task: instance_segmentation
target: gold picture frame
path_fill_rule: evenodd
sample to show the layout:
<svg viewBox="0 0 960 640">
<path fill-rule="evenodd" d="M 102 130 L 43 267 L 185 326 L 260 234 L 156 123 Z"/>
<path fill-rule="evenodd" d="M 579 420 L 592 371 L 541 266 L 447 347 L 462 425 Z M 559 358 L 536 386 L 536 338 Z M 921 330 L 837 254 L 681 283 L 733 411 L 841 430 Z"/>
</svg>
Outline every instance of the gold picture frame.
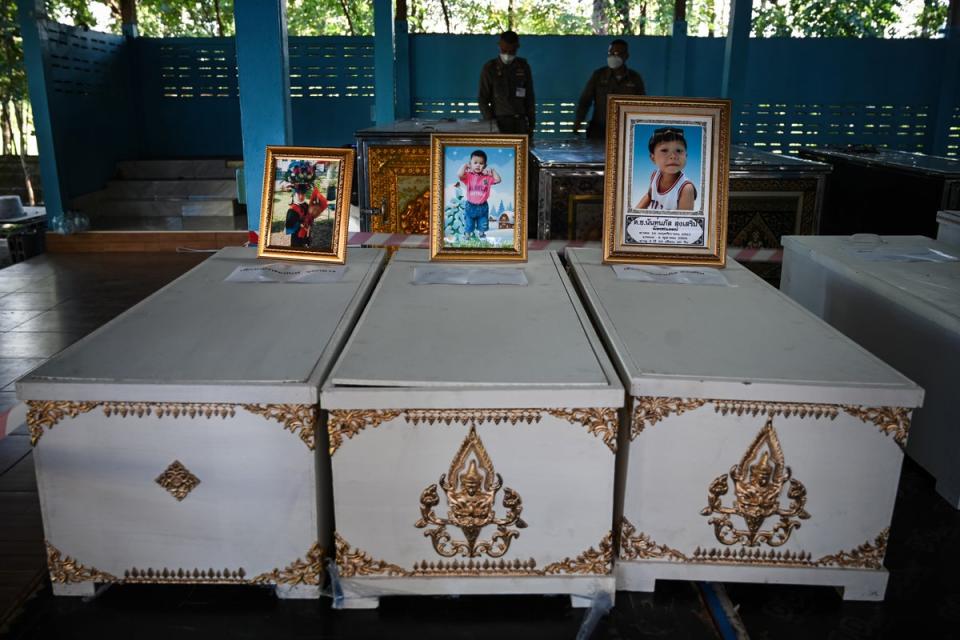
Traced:
<svg viewBox="0 0 960 640">
<path fill-rule="evenodd" d="M 268 146 L 266 151 L 257 257 L 263 257 L 345 264 L 350 200 L 355 157 L 355 151 L 347 148 L 328 148 Z"/>
<path fill-rule="evenodd" d="M 611 95 L 608 99 L 604 203 L 603 257 L 604 263 L 634 263 L 713 266 L 722 268 L 725 264 L 726 251 L 731 102 L 719 99 L 667 99 Z"/>
<path fill-rule="evenodd" d="M 431 260 L 490 261 L 527 261 L 527 167 L 528 137 L 523 135 L 485 134 L 433 134 L 431 138 L 431 210 L 430 233 Z"/>
</svg>

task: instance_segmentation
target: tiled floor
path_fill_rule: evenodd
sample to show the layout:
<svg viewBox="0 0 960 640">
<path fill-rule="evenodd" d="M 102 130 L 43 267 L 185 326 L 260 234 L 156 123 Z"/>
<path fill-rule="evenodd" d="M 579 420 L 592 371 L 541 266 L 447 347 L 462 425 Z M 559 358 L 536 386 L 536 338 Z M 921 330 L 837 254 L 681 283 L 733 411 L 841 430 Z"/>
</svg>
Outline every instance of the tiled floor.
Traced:
<svg viewBox="0 0 960 640">
<path fill-rule="evenodd" d="M 15 638 L 256 638 L 486 638 L 574 638 L 584 621 L 585 611 L 571 609 L 565 597 L 383 598 L 378 611 L 333 611 L 329 597 L 316 601 L 277 601 L 269 590 L 252 587 L 122 586 L 108 588 L 91 600 L 53 598 L 46 583 L 42 528 L 28 434 L 19 431 L 0 441 L 0 634 Z M 953 576 L 960 568 L 960 515 L 934 493 L 933 480 L 914 463 L 905 460 L 885 563 L 891 574 L 886 600 L 881 603 L 844 602 L 832 588 L 725 584 L 725 588 L 750 638 L 829 638 L 852 640 L 871 638 L 957 638 L 960 625 L 960 585 Z M 62 254 L 42 256 L 0 271 L 0 411 L 14 402 L 14 379 L 204 259 L 202 254 Z M 656 594 L 618 593 L 615 608 L 598 622 L 593 638 L 714 638 L 720 636 L 698 585 L 681 582 L 658 583 Z"/>
<path fill-rule="evenodd" d="M 0 270 L 0 413 L 16 403 L 14 380 L 203 260 L 207 254 L 46 254 Z M 28 434 L 21 429 L 0 441 L 0 636 L 3 632 L 3 622 L 44 579 L 45 557 L 41 519 Z"/>
</svg>

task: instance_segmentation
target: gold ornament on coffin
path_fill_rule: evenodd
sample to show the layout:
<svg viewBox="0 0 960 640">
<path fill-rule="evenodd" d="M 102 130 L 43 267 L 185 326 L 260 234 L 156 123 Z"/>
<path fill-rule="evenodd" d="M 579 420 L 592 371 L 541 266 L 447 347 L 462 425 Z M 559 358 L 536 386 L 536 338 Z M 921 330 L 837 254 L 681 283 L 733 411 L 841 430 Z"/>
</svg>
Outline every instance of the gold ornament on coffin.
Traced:
<svg viewBox="0 0 960 640">
<path fill-rule="evenodd" d="M 472 559 L 447 561 L 441 560 L 425 560 L 414 563 L 412 571 L 382 560 L 375 560 L 367 553 L 359 549 L 352 548 L 340 534 L 335 534 L 336 546 L 336 561 L 340 576 L 345 578 L 386 576 L 394 577 L 539 577 L 564 574 L 583 575 L 607 575 L 611 572 L 613 555 L 612 531 L 600 541 L 599 551 L 591 547 L 573 559 L 567 558 L 538 570 L 535 559 Z"/>
<path fill-rule="evenodd" d="M 814 560 L 808 551 L 783 551 L 759 548 L 732 550 L 728 547 L 717 549 L 696 549 L 689 556 L 666 545 L 654 543 L 646 533 L 636 534 L 635 527 L 624 517 L 621 525 L 620 559 L 625 560 L 664 560 L 695 564 L 713 564 L 794 567 L 836 567 L 862 569 L 881 569 L 886 550 L 889 528 L 883 529 L 873 542 L 866 542 L 851 551 L 843 551 Z"/>
<path fill-rule="evenodd" d="M 601 438 L 606 445 L 615 454 L 617 450 L 617 437 L 619 422 L 616 408 L 601 408 L 567 409 L 548 409 L 547 411 L 551 416 L 571 422 L 578 422 L 587 429 L 589 433 Z"/>
<path fill-rule="evenodd" d="M 800 527 L 799 519 L 807 519 L 811 516 L 805 511 L 806 490 L 803 484 L 791 478 L 792 472 L 785 464 L 783 453 L 770 417 L 739 463 L 731 468 L 730 472 L 715 479 L 708 489 L 708 505 L 700 513 L 705 516 L 715 515 L 709 521 L 719 542 L 726 545 L 741 543 L 752 548 L 765 543 L 775 548 L 787 542 L 793 530 Z M 722 498 L 729 491 L 728 474 L 734 483 L 735 496 L 732 508 L 723 506 Z M 790 503 L 787 508 L 781 508 L 781 492 L 789 481 L 789 488 L 787 493 Z M 740 516 L 748 526 L 746 530 L 737 529 L 730 516 Z M 760 529 L 769 517 L 779 517 L 779 521 L 769 530 Z"/>
<path fill-rule="evenodd" d="M 359 549 L 353 549 L 341 535 L 335 533 L 336 563 L 340 577 L 347 578 L 361 576 L 405 576 L 410 573 L 398 566 L 381 560 L 375 560 L 367 553 Z"/>
<path fill-rule="evenodd" d="M 179 460 L 176 460 L 168 466 L 162 474 L 155 479 L 155 482 L 170 493 L 177 501 L 181 501 L 195 488 L 200 484 L 200 480 L 185 467 Z"/>
<path fill-rule="evenodd" d="M 329 453 L 332 457 L 343 442 L 344 438 L 351 439 L 366 428 L 375 428 L 384 422 L 392 420 L 401 414 L 401 410 L 334 410 L 329 413 L 328 425 L 329 445 Z"/>
<path fill-rule="evenodd" d="M 636 529 L 624 516 L 621 523 L 620 558 L 627 560 L 663 559 L 683 561 L 687 560 L 686 556 L 682 553 L 665 545 L 659 545 L 643 532 L 635 537 Z"/>
<path fill-rule="evenodd" d="M 47 561 L 51 582 L 58 584 L 67 584 L 87 582 L 118 582 L 117 578 L 111 574 L 100 571 L 94 567 L 86 567 L 78 561 L 69 556 L 65 556 L 49 542 L 45 542 L 47 554 Z"/>
<path fill-rule="evenodd" d="M 92 567 L 86 567 L 73 558 L 64 555 L 49 542 L 46 542 L 48 565 L 52 582 L 60 584 L 91 582 L 104 582 L 128 584 L 271 584 L 319 586 L 323 581 L 324 548 L 315 542 L 308 552 L 305 560 L 298 559 L 282 570 L 276 569 L 247 580 L 245 569 L 208 569 L 132 568 L 125 571 L 122 579 Z"/>
<path fill-rule="evenodd" d="M 896 443 L 902 448 L 906 447 L 911 422 L 910 417 L 910 409 L 903 407 L 885 407 L 873 408 L 845 405 L 843 410 L 865 422 L 871 422 L 886 435 L 892 435 Z"/>
<path fill-rule="evenodd" d="M 651 426 L 673 414 L 679 415 L 702 406 L 709 400 L 701 399 L 690 399 L 663 397 L 636 397 L 634 406 L 631 433 L 631 440 L 635 439 L 647 426 Z"/>
<path fill-rule="evenodd" d="M 27 418 L 28 429 L 31 435 L 31 445 L 35 447 L 46 429 L 51 429 L 60 421 L 67 417 L 74 417 L 92 410 L 99 404 L 95 402 L 45 401 L 31 401 L 27 402 L 29 408 Z"/>
<path fill-rule="evenodd" d="M 273 571 L 261 574 L 253 578 L 250 582 L 256 584 L 296 585 L 318 586 L 322 583 L 324 575 L 323 565 L 325 553 L 324 548 L 318 543 L 314 543 L 308 551 L 305 559 L 298 559 L 283 569 L 274 569 Z"/>
<path fill-rule="evenodd" d="M 519 495 L 508 487 L 504 488 L 502 504 L 506 511 L 505 518 L 497 518 L 495 512 L 496 495 L 503 486 L 502 478 L 495 470 L 475 427 L 471 426 L 470 431 L 453 460 L 448 473 L 440 476 L 439 483 L 428 486 L 421 494 L 421 517 L 414 526 L 421 529 L 436 525 L 423 533 L 431 539 L 435 552 L 444 557 L 463 556 L 473 558 L 484 554 L 494 558 L 502 557 L 509 549 L 512 540 L 520 535 L 518 529 L 528 526 L 521 518 L 522 501 Z M 442 519 L 433 509 L 439 504 L 438 485 L 446 494 L 449 515 Z M 478 540 L 481 530 L 490 525 L 498 527 L 490 540 Z M 446 526 L 457 526 L 464 534 L 466 540 L 454 540 L 448 532 Z"/>
<path fill-rule="evenodd" d="M 315 405 L 305 405 L 283 404 L 274 405 L 244 404 L 243 408 L 250 412 L 278 422 L 283 425 L 285 429 L 298 436 L 312 452 L 315 448 L 315 436 L 317 421 L 317 409 Z"/>
</svg>

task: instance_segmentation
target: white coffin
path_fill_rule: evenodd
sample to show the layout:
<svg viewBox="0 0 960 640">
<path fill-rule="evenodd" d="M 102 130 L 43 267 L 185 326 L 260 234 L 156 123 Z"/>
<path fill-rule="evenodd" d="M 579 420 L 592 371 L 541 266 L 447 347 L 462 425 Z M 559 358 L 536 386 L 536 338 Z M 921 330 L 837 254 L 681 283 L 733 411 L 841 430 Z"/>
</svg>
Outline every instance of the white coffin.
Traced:
<svg viewBox="0 0 960 640">
<path fill-rule="evenodd" d="M 51 578 L 56 595 L 92 594 L 95 583 L 230 583 L 275 585 L 281 597 L 317 597 L 323 577 L 323 561 L 331 531 L 327 456 L 315 454 L 325 441 L 318 422 L 318 391 L 386 261 L 382 250 L 351 250 L 343 281 L 325 284 L 268 284 L 223 282 L 236 267 L 256 265 L 255 249 L 231 248 L 222 251 L 32 372 L 17 384 L 18 397 L 29 402 L 28 424 L 31 432 Z"/>
<path fill-rule="evenodd" d="M 627 386 L 632 406 L 622 432 L 629 435 L 629 446 L 621 447 L 620 464 L 626 465 L 617 567 L 618 589 L 652 591 L 657 579 L 678 579 L 833 585 L 843 587 L 847 599 L 882 599 L 888 574 L 882 567 L 911 409 L 921 402 L 922 390 L 732 260 L 722 272 L 733 287 L 651 283 L 617 279 L 612 267 L 602 265 L 599 250 L 567 250 L 572 273 Z"/>
<path fill-rule="evenodd" d="M 955 397 L 960 371 L 960 262 L 879 262 L 856 255 L 849 237 L 790 237 L 785 239 L 784 269 L 781 287 L 791 297 L 922 386 L 926 391 L 924 406 L 916 412 L 907 453 L 936 478 L 936 490 L 955 508 L 960 508 L 960 408 Z M 917 236 L 897 237 L 882 237 L 881 251 L 915 253 L 934 249 L 959 258 L 959 247 Z"/>
<path fill-rule="evenodd" d="M 524 270 L 529 285 L 413 285 L 415 267 L 429 265 L 426 251 L 401 250 L 393 257 L 322 393 L 328 411 L 334 489 L 338 580 L 334 583 L 335 606 L 353 608 L 376 606 L 381 595 L 431 594 L 538 593 L 571 594 L 580 605 L 599 595 L 613 596 L 612 553 L 613 491 L 618 409 L 624 405 L 624 391 L 555 253 L 532 251 L 528 264 L 444 265 L 450 269 L 477 267 Z M 464 527 L 475 530 L 472 546 Z"/>
<path fill-rule="evenodd" d="M 960 211 L 947 210 L 938 212 L 937 217 L 938 228 L 937 237 L 938 241 L 955 246 L 960 246 Z"/>
</svg>

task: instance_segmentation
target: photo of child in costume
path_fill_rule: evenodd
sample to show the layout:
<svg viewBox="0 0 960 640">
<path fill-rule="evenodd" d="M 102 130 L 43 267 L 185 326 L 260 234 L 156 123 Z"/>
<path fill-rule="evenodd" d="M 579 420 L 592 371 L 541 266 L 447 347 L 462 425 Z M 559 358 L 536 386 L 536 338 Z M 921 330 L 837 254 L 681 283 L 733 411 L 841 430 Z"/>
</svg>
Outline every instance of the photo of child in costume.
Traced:
<svg viewBox="0 0 960 640">
<path fill-rule="evenodd" d="M 659 124 L 635 124 L 634 129 L 634 158 L 631 202 L 635 202 L 633 209 L 673 211 L 698 211 L 701 189 L 701 147 L 703 136 L 702 128 L 698 126 L 663 126 Z M 648 164 L 644 156 L 648 156 L 653 168 Z M 636 200 L 636 194 L 642 190 L 642 195 Z"/>
<path fill-rule="evenodd" d="M 444 195 L 444 246 L 449 247 L 492 248 L 512 246 L 514 230 L 512 225 L 508 227 L 498 223 L 502 218 L 511 219 L 514 211 L 515 151 L 511 148 L 480 148 L 448 146 L 444 151 L 445 186 Z M 491 206 L 490 202 L 499 203 L 497 207 Z"/>
<path fill-rule="evenodd" d="M 320 162 L 304 159 L 277 159 L 275 195 L 273 206 L 270 244 L 274 246 L 287 246 L 294 249 L 330 249 L 332 241 L 332 205 L 324 194 L 325 187 L 337 184 L 338 162 Z M 280 215 L 283 206 L 287 206 L 285 215 Z M 283 202 L 289 193 L 288 203 Z"/>
</svg>

